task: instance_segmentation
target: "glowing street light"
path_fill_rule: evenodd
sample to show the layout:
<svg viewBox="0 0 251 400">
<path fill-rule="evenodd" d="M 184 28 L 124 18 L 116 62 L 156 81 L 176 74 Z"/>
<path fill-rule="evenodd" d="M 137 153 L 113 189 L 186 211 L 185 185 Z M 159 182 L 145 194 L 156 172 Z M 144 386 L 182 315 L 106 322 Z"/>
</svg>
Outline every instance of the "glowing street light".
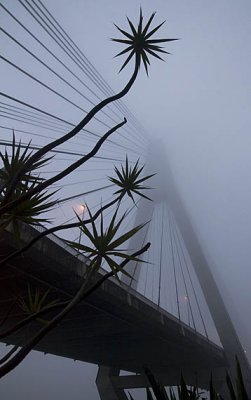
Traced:
<svg viewBox="0 0 251 400">
<path fill-rule="evenodd" d="M 87 207 L 86 204 L 79 204 L 75 206 L 74 205 L 74 209 L 77 214 L 81 217 L 83 218 L 83 216 Z"/>
<path fill-rule="evenodd" d="M 87 206 L 86 208 L 86 204 L 81 204 L 80 207 L 82 214 L 82 221 L 84 217 L 84 214 L 86 210 Z"/>
<path fill-rule="evenodd" d="M 78 206 L 79 209 L 79 213 L 81 217 L 81 221 L 83 221 L 86 208 L 87 208 L 86 204 L 82 204 Z M 79 239 L 79 245 L 81 241 L 82 231 L 80 228 Z"/>
</svg>

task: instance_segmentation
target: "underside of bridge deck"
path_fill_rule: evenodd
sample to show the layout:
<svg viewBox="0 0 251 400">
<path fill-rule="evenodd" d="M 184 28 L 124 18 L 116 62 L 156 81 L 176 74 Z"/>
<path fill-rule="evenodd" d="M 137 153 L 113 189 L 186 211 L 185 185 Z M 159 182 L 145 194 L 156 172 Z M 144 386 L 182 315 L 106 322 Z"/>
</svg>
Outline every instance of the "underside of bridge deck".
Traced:
<svg viewBox="0 0 251 400">
<path fill-rule="evenodd" d="M 80 304 L 54 329 L 36 346 L 37 350 L 65 357 L 139 373 L 147 366 L 157 373 L 163 373 L 168 370 L 178 371 L 182 368 L 195 374 L 201 370 L 209 371 L 226 366 L 226 361 L 223 350 L 192 329 L 133 290 L 124 284 L 119 284 L 116 279 L 112 278 L 103 283 L 101 287 Z M 0 270 L 0 321 L 11 308 L 11 312 L 2 329 L 10 327 L 25 316 L 17 300 L 27 298 L 27 290 L 28 284 L 34 290 L 38 287 L 42 292 L 50 288 L 49 299 L 68 299 L 77 291 L 81 284 L 86 266 L 82 257 L 81 261 L 68 250 L 50 238 L 44 237 L 26 253 L 12 260 Z M 6 343 L 23 345 L 29 336 L 38 329 L 41 323 L 37 321 L 2 340 Z M 1 256 L 11 253 L 17 246 L 10 232 L 5 232 L 0 239 Z M 21 232 L 23 244 L 27 242 L 37 234 L 36 230 L 28 226 L 23 226 Z M 49 319 L 53 314 L 52 312 L 42 318 Z M 99 277 L 106 272 L 100 271 Z"/>
</svg>

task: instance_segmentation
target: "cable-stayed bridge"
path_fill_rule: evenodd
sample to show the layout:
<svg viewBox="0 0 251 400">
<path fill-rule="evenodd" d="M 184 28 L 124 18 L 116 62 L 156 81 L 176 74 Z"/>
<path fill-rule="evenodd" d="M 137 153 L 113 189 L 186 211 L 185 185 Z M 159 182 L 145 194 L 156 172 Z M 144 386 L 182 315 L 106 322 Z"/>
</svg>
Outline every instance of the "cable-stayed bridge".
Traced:
<svg viewBox="0 0 251 400">
<path fill-rule="evenodd" d="M 120 368 L 141 374 L 147 364 L 165 384 L 178 384 L 181 367 L 189 383 L 199 382 L 203 388 L 207 386 L 211 369 L 215 373 L 217 384 L 221 384 L 226 366 L 233 370 L 234 356 L 238 355 L 248 382 L 249 366 L 208 266 L 202 250 L 173 182 L 162 144 L 149 142 L 143 128 L 121 100 L 102 110 L 78 136 L 53 151 L 53 162 L 42 169 L 41 175 L 47 178 L 52 176 L 89 151 L 101 135 L 126 116 L 129 122 L 107 141 L 97 155 L 59 184 L 53 186 L 53 190 L 60 189 L 58 207 L 51 215 L 58 225 L 75 219 L 74 210 L 81 214 L 81 204 L 88 204 L 93 212 L 111 199 L 115 188 L 106 177 L 113 175 L 114 164 L 124 163 L 127 154 L 131 166 L 140 158 L 140 163 L 146 163 L 146 173 L 157 172 L 157 176 L 152 180 L 155 190 L 150 192 L 153 202 L 142 201 L 137 197 L 135 204 L 125 199 L 121 205 L 121 212 L 127 210 L 127 217 L 123 229 L 127 230 L 136 224 L 149 221 L 138 237 L 128 245 L 130 251 L 140 248 L 147 242 L 151 242 L 151 248 L 144 256 L 145 264 L 128 266 L 134 280 L 127 279 L 120 285 L 115 281 L 108 282 L 86 302 L 82 304 L 53 332 L 37 347 L 41 350 L 102 365 L 97 381 L 102 396 L 123 396 L 121 388 L 147 385 L 142 375 L 123 377 L 116 376 Z M 36 149 L 67 132 L 99 101 L 114 92 L 81 50 L 75 44 L 41 1 L 20 0 L 12 3 L 4 2 L 0 5 L 2 18 L 1 31 L 2 48 L 1 61 L 2 74 L 9 77 L 3 82 L 0 103 L 0 142 L 9 151 L 14 130 L 17 140 L 21 139 L 24 146 L 32 140 L 31 148 Z M 86 262 L 73 254 L 65 244 L 53 236 L 46 239 L 24 256 L 15 260 L 1 274 L 3 314 L 17 293 L 24 297 L 28 282 L 45 289 L 50 286 L 52 297 L 67 297 L 77 290 Z M 2 248 L 9 251 L 14 247 L 13 237 L 7 232 L 2 241 Z M 22 233 L 24 242 L 36 235 L 34 228 L 25 227 Z M 78 230 L 66 231 L 62 236 L 72 240 L 81 240 Z M 104 214 L 105 223 L 110 221 L 113 209 Z M 18 344 L 18 337 L 11 337 L 7 340 Z M 16 308 L 13 321 L 21 316 Z"/>
</svg>

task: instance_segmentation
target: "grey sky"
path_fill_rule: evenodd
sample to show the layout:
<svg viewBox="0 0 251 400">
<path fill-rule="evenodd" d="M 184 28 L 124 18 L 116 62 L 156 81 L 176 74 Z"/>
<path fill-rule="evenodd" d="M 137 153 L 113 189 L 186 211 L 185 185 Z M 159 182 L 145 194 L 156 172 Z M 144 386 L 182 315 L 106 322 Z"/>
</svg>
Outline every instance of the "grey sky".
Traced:
<svg viewBox="0 0 251 400">
<path fill-rule="evenodd" d="M 108 82 L 116 90 L 120 89 L 130 75 L 132 66 L 118 75 L 121 60 L 112 58 L 121 48 L 110 41 L 110 37 L 118 37 L 112 22 L 126 28 L 126 15 L 137 21 L 140 3 L 146 17 L 153 11 L 157 11 L 156 22 L 167 20 L 158 37 L 179 37 L 180 41 L 169 44 L 166 49 L 173 54 L 166 57 L 165 64 L 153 59 L 148 79 L 142 69 L 138 80 L 124 101 L 146 129 L 150 137 L 159 137 L 165 144 L 168 158 L 179 188 L 228 306 L 249 358 L 251 353 L 250 329 L 251 323 L 250 313 L 251 297 L 250 285 L 251 277 L 251 248 L 250 244 L 251 230 L 251 206 L 250 107 L 250 75 L 251 55 L 250 51 L 251 9 L 250 1 L 221 0 L 217 1 L 166 1 L 130 0 L 126 2 L 112 0 L 104 1 L 74 0 L 70 2 L 63 0 L 45 0 L 45 4 Z M 95 368 L 52 357 L 33 353 L 20 367 L 1 382 L 0 391 L 4 400 L 44 398 L 43 390 L 45 386 L 47 399 L 68 399 L 70 395 L 75 400 L 84 398 L 97 399 L 94 377 Z M 0 86 L 7 90 L 15 73 L 1 63 L 1 75 L 7 77 Z M 25 19 L 25 13 L 16 0 L 1 0 L 2 4 L 8 5 Z M 28 98 L 34 97 L 34 102 L 42 107 L 46 93 L 41 91 L 39 100 L 35 89 L 29 88 Z M 64 115 L 77 121 L 80 113 L 64 106 Z M 17 83 L 11 88 L 21 96 L 24 88 Z M 47 106 L 60 114 L 60 101 Z M 0 21 L 7 22 L 3 13 Z M 7 56 L 11 50 L 5 49 Z"/>
</svg>

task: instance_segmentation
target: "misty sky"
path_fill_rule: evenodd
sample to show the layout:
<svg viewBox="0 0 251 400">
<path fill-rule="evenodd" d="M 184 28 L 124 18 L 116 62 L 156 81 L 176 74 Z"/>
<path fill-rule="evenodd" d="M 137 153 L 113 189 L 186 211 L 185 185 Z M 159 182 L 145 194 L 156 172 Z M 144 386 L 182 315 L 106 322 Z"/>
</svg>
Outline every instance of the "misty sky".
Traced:
<svg viewBox="0 0 251 400">
<path fill-rule="evenodd" d="M 87 0 L 43 0 L 45 4 L 114 90 L 120 89 L 131 75 L 132 65 L 118 74 L 122 60 L 112 58 L 121 48 L 108 39 L 118 35 L 113 25 L 113 21 L 123 28 L 127 28 L 126 15 L 137 22 L 140 3 L 146 17 L 156 10 L 156 23 L 167 20 L 158 37 L 173 37 L 182 39 L 168 45 L 167 50 L 173 54 L 166 57 L 166 63 L 153 59 L 148 79 L 143 69 L 132 89 L 125 99 L 125 103 L 145 128 L 150 138 L 159 138 L 163 142 L 178 187 L 215 276 L 248 356 L 251 360 L 251 319 L 250 315 L 251 297 L 250 283 L 251 279 L 251 196 L 250 75 L 251 55 L 250 51 L 251 11 L 251 1 L 219 0 L 215 1 L 183 0 L 178 1 L 158 0 L 153 1 Z M 95 383 L 96 367 L 33 352 L 21 366 L 1 381 L 0 392 L 2 400 L 31 399 L 55 399 L 66 400 L 70 397 L 75 400 L 88 398 L 92 400 L 98 399 Z M 15 76 L 1 60 L 0 71 L 5 80 L 0 84 L 6 92 Z M 0 0 L 2 4 L 7 6 L 25 21 L 25 11 L 17 0 Z M 79 119 L 81 114 L 68 109 L 55 102 L 48 105 L 49 109 Z M 24 88 L 17 79 L 16 86 L 12 82 L 12 91 L 22 95 Z M 36 104 L 40 105 L 36 90 L 26 88 Z M 1 9 L 0 14 L 0 25 L 6 25 L 7 17 Z M 10 50 L 5 48 L 6 56 Z M 7 42 L 3 38 L 3 47 Z"/>
</svg>

